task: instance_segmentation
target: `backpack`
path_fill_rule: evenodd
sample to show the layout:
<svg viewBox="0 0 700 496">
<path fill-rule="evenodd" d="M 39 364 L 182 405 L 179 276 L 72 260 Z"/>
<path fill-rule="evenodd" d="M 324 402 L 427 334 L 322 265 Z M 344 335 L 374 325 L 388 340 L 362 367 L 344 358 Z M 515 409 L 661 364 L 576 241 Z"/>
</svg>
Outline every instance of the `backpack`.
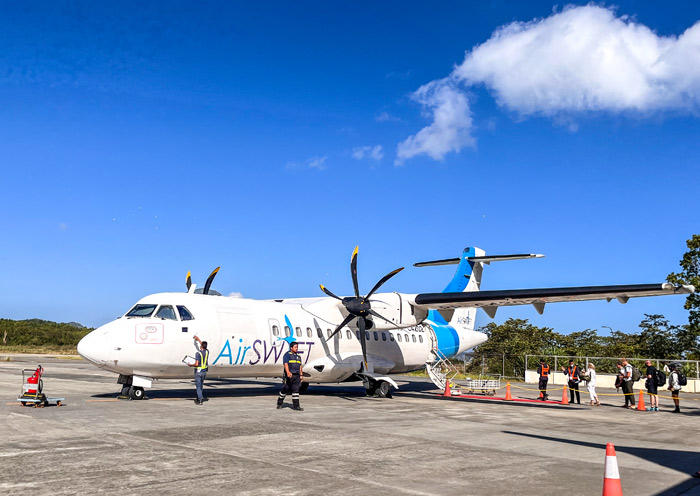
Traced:
<svg viewBox="0 0 700 496">
<path fill-rule="evenodd" d="M 677 369 L 678 379 L 678 384 L 681 386 L 686 386 L 687 384 L 687 378 L 685 374 L 682 371 L 678 370 Z"/>
<path fill-rule="evenodd" d="M 633 366 L 632 367 L 631 379 L 635 382 L 639 381 L 641 377 L 641 373 L 639 369 L 637 367 Z"/>
<path fill-rule="evenodd" d="M 655 378 L 655 385 L 658 387 L 664 386 L 666 382 L 666 375 L 663 371 L 657 370 Z"/>
</svg>

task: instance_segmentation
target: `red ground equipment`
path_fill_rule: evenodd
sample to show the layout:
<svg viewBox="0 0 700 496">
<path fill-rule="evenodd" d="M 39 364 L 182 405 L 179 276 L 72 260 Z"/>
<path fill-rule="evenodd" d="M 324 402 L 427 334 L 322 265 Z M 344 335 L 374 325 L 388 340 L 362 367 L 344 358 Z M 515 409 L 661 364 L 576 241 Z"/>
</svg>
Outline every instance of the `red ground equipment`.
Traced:
<svg viewBox="0 0 700 496">
<path fill-rule="evenodd" d="M 42 377 L 44 370 L 42 366 L 38 365 L 36 369 L 22 369 L 23 379 L 22 392 L 18 399 L 23 406 L 32 406 L 40 408 L 49 405 L 50 402 L 55 402 L 59 407 L 66 398 L 59 398 L 47 397 L 43 392 L 43 381 Z"/>
</svg>

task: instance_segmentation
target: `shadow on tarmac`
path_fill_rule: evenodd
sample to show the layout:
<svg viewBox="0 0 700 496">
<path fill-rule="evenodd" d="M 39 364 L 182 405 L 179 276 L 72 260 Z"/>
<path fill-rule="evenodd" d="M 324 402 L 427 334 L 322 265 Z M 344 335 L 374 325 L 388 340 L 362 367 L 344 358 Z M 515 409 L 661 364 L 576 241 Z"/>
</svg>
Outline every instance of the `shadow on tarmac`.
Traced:
<svg viewBox="0 0 700 496">
<path fill-rule="evenodd" d="M 626 453 L 667 468 L 690 474 L 698 470 L 700 466 L 700 452 L 670 449 L 657 449 L 620 445 L 615 445 L 616 452 Z M 605 444 L 559 438 L 512 431 L 502 431 L 503 433 L 514 435 L 587 447 L 601 449 L 601 467 L 604 459 Z M 693 488 L 700 486 L 700 482 L 687 474 L 687 479 L 675 486 L 655 495 L 658 496 L 672 496 L 681 495 Z"/>
</svg>

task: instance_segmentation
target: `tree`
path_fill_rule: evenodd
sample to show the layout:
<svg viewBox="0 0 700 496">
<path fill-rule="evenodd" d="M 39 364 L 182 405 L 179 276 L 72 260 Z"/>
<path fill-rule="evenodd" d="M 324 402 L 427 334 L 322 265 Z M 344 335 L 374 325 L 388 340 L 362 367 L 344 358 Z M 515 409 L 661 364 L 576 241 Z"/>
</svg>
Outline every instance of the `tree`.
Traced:
<svg viewBox="0 0 700 496">
<path fill-rule="evenodd" d="M 639 355 L 644 357 L 670 359 L 677 358 L 681 358 L 684 351 L 683 345 L 679 341 L 679 337 L 684 329 L 680 326 L 672 325 L 661 315 L 651 315 L 645 314 L 645 319 L 641 322 L 639 326 L 642 330 L 640 335 L 639 350 Z"/>
<path fill-rule="evenodd" d="M 696 292 L 688 296 L 685 303 L 684 308 L 689 310 L 688 326 L 684 328 L 679 337 L 679 344 L 687 353 L 688 357 L 697 358 L 700 356 L 700 346 L 699 342 L 700 336 L 700 235 L 694 234 L 691 239 L 687 240 L 688 251 L 683 256 L 680 262 L 682 271 L 678 273 L 670 273 L 667 279 L 670 282 L 678 284 L 690 284 L 695 286 Z"/>
</svg>

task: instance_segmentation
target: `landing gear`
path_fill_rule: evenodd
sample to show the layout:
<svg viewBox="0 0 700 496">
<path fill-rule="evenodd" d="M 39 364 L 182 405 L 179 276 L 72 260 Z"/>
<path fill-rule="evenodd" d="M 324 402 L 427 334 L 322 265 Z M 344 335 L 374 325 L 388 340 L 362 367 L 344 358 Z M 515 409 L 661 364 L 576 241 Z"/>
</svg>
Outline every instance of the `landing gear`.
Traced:
<svg viewBox="0 0 700 496">
<path fill-rule="evenodd" d="M 367 396 L 372 396 L 380 398 L 391 398 L 391 385 L 389 382 L 381 380 L 380 381 L 372 380 L 368 380 L 364 382 Z"/>
<path fill-rule="evenodd" d="M 144 399 L 145 395 L 144 389 L 141 387 L 135 387 L 133 386 L 129 388 L 129 397 L 133 400 L 140 400 Z"/>
</svg>

